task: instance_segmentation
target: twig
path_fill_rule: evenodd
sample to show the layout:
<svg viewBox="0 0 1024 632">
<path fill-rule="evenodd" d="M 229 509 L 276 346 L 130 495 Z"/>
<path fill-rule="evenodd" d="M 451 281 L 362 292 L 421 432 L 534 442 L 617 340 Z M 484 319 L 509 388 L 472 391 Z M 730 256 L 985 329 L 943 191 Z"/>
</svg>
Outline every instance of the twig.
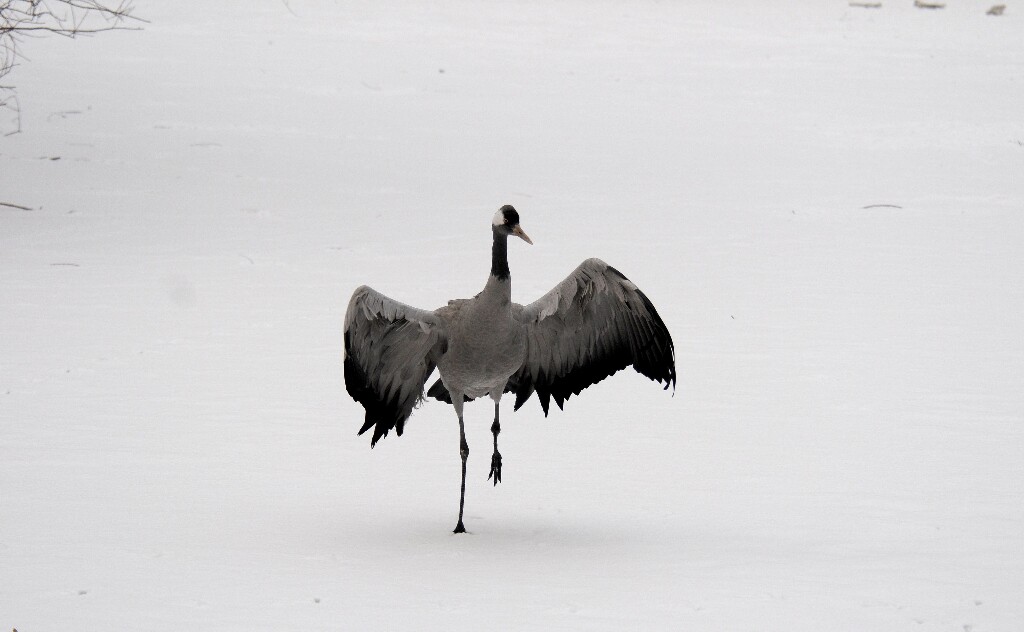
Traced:
<svg viewBox="0 0 1024 632">
<path fill-rule="evenodd" d="M 54 34 L 71 38 L 114 30 L 140 30 L 139 24 L 147 24 L 146 20 L 133 15 L 132 0 L 0 0 L 0 79 L 9 74 L 23 57 L 18 49 L 21 39 L 47 34 Z M 14 130 L 1 135 L 8 136 L 18 133 L 21 129 L 20 107 L 12 87 L 2 86 L 0 90 L 0 111 L 7 110 L 13 113 Z"/>
<path fill-rule="evenodd" d="M 863 206 L 862 209 L 885 208 L 903 209 L 903 207 L 898 205 L 888 204 L 875 204 L 871 205 Z"/>
<path fill-rule="evenodd" d="M 2 206 L 24 211 L 33 211 L 34 209 L 24 206 L 12 203 L 0 202 L 0 206 Z"/>
<path fill-rule="evenodd" d="M 6 109 L 13 113 L 13 119 L 14 129 L 3 134 L 5 137 L 14 135 L 21 132 L 21 121 L 20 102 L 16 93 L 12 87 L 8 86 L 0 86 L 0 111 Z M 0 59 L 0 65 L 5 63 Z M 0 67 L 0 74 L 4 70 Z"/>
<path fill-rule="evenodd" d="M 35 26 L 20 26 L 13 29 L 20 33 L 41 31 L 73 38 L 78 35 L 82 35 L 95 34 L 112 30 L 142 30 L 142 27 L 130 27 L 126 26 L 85 28 L 80 25 L 76 25 L 68 28 L 57 26 L 46 26 L 39 25 Z"/>
</svg>

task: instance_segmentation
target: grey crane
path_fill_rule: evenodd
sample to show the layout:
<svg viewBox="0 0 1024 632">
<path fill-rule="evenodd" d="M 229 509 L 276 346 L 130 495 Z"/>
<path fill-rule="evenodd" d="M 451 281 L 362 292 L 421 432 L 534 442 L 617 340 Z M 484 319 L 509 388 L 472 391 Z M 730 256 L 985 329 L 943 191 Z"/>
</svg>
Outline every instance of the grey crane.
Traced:
<svg viewBox="0 0 1024 632">
<path fill-rule="evenodd" d="M 462 471 L 458 521 L 453 533 L 465 533 L 463 518 L 468 447 L 463 416 L 464 402 L 487 395 L 494 401 L 494 418 L 491 429 L 495 441 L 488 481 L 501 482 L 502 458 L 498 450 L 499 402 L 505 392 L 514 393 L 516 411 L 536 392 L 546 417 L 552 397 L 561 410 L 565 400 L 627 366 L 667 388 L 676 384 L 674 345 L 669 332 L 650 300 L 619 271 L 596 258 L 586 260 L 549 292 L 528 306 L 511 303 L 511 285 L 507 254 L 509 235 L 533 243 L 519 224 L 519 214 L 510 204 L 500 208 L 492 220 L 492 266 L 484 289 L 472 299 L 450 300 L 447 306 L 431 311 L 410 307 L 363 285 L 357 289 L 349 302 L 344 323 L 344 376 L 348 393 L 366 409 L 360 435 L 373 428 L 371 448 L 393 428 L 400 436 L 415 405 L 424 398 L 423 387 L 436 367 L 441 375 L 426 394 L 452 404 L 458 417 Z"/>
</svg>

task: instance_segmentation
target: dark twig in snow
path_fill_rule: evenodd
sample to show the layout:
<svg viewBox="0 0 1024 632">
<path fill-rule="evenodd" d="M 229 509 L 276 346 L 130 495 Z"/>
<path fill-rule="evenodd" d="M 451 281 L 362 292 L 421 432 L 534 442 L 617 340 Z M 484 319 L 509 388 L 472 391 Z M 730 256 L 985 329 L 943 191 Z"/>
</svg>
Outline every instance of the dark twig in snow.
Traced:
<svg viewBox="0 0 1024 632">
<path fill-rule="evenodd" d="M 13 87 L 9 86 L 0 86 L 0 111 L 6 109 L 13 113 L 12 122 L 14 129 L 3 134 L 5 136 L 10 136 L 21 132 L 20 103 Z M 2 51 L 3 46 L 0 46 L 0 77 L 3 74 L 2 69 L 7 63 L 7 53 Z"/>
<path fill-rule="evenodd" d="M 4 202 L 0 202 L 0 206 L 12 208 L 19 210 L 26 211 L 33 211 L 34 209 L 24 206 L 16 204 Z"/>
</svg>

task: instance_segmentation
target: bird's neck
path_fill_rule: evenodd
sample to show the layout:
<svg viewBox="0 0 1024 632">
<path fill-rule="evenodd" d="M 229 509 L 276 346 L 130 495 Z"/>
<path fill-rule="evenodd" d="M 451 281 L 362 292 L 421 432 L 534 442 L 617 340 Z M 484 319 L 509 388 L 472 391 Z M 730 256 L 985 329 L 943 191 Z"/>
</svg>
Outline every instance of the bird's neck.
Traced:
<svg viewBox="0 0 1024 632">
<path fill-rule="evenodd" d="M 492 265 L 485 291 L 500 293 L 506 300 L 510 299 L 511 292 L 510 271 L 507 256 L 507 235 L 501 234 L 495 231 L 493 236 L 492 255 Z"/>
<path fill-rule="evenodd" d="M 491 276 L 495 277 L 499 280 L 510 280 L 510 270 L 508 265 L 507 250 L 507 236 L 499 233 L 495 231 L 493 235 Z"/>
</svg>

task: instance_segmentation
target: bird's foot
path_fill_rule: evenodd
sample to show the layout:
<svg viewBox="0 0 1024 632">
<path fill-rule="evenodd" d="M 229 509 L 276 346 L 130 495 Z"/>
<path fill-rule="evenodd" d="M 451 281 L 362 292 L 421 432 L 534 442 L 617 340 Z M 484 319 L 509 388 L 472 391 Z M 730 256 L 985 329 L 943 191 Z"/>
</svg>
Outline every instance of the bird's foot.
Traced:
<svg viewBox="0 0 1024 632">
<path fill-rule="evenodd" d="M 462 520 L 460 518 L 453 532 L 454 533 L 465 533 L 466 531 Z"/>
<path fill-rule="evenodd" d="M 496 449 L 492 455 L 491 469 L 487 480 L 491 480 L 493 476 L 493 484 L 496 486 L 501 480 L 501 471 L 502 459 L 500 454 Z"/>
</svg>

